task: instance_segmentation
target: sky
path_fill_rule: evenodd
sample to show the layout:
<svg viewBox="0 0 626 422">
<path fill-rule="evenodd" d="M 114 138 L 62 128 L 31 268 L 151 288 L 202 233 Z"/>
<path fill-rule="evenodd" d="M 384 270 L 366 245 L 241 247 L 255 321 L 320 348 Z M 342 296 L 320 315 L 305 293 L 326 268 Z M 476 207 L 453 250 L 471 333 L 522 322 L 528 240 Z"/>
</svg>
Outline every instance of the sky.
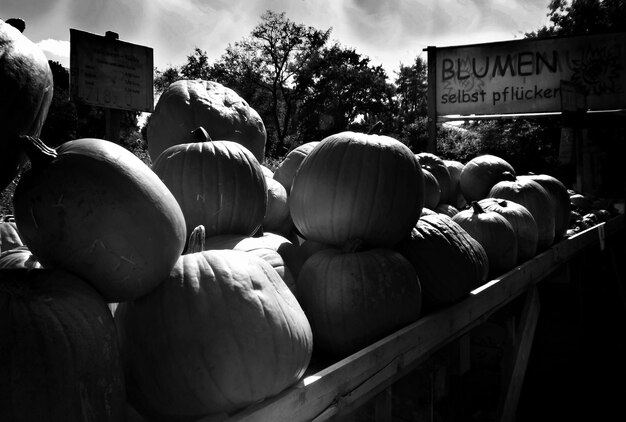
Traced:
<svg viewBox="0 0 626 422">
<path fill-rule="evenodd" d="M 0 19 L 21 18 L 26 22 L 25 35 L 42 49 L 48 58 L 69 67 L 70 28 L 101 35 L 109 31 L 117 33 L 120 40 L 153 48 L 154 65 L 160 70 L 184 64 L 196 47 L 206 52 L 210 61 L 218 60 L 227 47 L 249 36 L 265 11 L 284 12 L 291 21 L 324 30 L 331 29 L 330 38 L 370 59 L 372 65 L 382 65 L 389 77 L 393 77 L 401 64 L 407 66 L 413 64 L 417 55 L 426 58 L 425 48 L 429 46 L 441 47 L 510 40 L 523 38 L 524 33 L 535 30 L 549 23 L 547 16 L 549 0 L 257 0 L 0 0 Z"/>
</svg>

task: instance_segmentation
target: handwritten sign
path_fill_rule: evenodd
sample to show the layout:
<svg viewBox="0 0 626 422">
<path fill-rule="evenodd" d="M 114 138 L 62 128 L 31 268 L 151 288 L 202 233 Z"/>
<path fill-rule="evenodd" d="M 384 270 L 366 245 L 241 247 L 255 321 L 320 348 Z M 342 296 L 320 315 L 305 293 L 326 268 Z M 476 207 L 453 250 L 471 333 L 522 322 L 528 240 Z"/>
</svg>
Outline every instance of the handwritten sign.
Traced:
<svg viewBox="0 0 626 422">
<path fill-rule="evenodd" d="M 435 48 L 436 84 L 436 115 L 456 115 L 555 112 L 561 110 L 561 81 L 567 81 L 584 89 L 587 105 L 590 110 L 606 110 L 626 108 L 626 32 L 600 35 L 538 39 L 529 39 L 476 45 Z"/>
<path fill-rule="evenodd" d="M 121 41 L 114 38 L 101 36 L 70 28 L 70 79 L 71 97 L 82 101 L 88 104 L 116 109 L 152 112 L 154 103 L 153 96 L 153 52 L 152 48 L 142 46 Z"/>
</svg>

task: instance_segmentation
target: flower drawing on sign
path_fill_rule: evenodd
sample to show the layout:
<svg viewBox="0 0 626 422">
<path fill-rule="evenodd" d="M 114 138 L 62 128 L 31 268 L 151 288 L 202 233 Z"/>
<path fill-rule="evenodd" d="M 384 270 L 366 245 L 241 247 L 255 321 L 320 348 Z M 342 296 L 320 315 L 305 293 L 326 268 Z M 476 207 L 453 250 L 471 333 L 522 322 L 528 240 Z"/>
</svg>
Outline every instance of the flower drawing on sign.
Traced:
<svg viewBox="0 0 626 422">
<path fill-rule="evenodd" d="M 580 58 L 572 60 L 573 70 L 571 81 L 583 87 L 588 94 L 599 95 L 610 93 L 617 93 L 620 88 L 617 82 L 620 72 L 623 71 L 620 61 L 619 52 L 609 46 L 602 46 L 600 47 L 590 47 L 584 50 Z"/>
</svg>

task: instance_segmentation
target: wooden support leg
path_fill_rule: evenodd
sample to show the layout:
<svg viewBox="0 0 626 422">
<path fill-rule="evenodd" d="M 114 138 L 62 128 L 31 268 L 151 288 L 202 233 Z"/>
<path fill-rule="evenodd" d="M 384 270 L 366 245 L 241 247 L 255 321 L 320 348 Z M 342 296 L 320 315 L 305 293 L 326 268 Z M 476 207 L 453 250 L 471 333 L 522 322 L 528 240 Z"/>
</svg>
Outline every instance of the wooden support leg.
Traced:
<svg viewBox="0 0 626 422">
<path fill-rule="evenodd" d="M 517 330 L 516 341 L 512 359 L 512 365 L 508 368 L 504 386 L 504 393 L 500 403 L 499 416 L 499 420 L 502 422 L 514 421 L 518 402 L 522 387 L 537 323 L 539 314 L 540 306 L 537 288 L 533 284 L 527 293 L 518 328 Z"/>
<path fill-rule="evenodd" d="M 384 390 L 375 397 L 375 422 L 392 422 L 392 412 L 393 408 L 392 403 L 392 387 L 390 386 Z"/>
</svg>

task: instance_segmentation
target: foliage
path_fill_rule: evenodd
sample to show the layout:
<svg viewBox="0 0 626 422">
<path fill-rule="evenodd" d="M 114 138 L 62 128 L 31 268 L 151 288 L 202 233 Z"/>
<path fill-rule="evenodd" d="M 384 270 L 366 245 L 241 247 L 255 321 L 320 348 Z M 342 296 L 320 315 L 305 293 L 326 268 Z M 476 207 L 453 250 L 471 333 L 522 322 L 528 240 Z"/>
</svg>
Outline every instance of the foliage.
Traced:
<svg viewBox="0 0 626 422">
<path fill-rule="evenodd" d="M 270 151 L 278 150 L 286 153 L 284 143 L 290 129 L 298 100 L 295 94 L 294 84 L 299 73 L 309 60 L 316 56 L 329 38 L 330 30 L 323 31 L 294 22 L 286 18 L 285 14 L 268 11 L 261 16 L 261 21 L 252 31 L 250 37 L 229 46 L 224 54 L 216 64 L 215 73 L 221 73 L 223 78 L 230 81 L 229 86 L 245 98 L 257 98 L 257 90 L 269 95 L 270 102 L 267 108 L 257 108 L 252 100 L 249 101 L 262 117 L 266 126 L 270 128 L 276 139 L 269 137 L 266 149 Z"/>
<path fill-rule="evenodd" d="M 298 127 L 297 136 L 297 144 L 320 140 L 332 134 L 347 130 L 367 132 L 368 128 L 378 121 L 388 124 L 393 119 L 393 88 L 387 81 L 386 73 L 381 66 L 371 66 L 369 58 L 360 56 L 354 49 L 341 47 L 338 43 L 322 50 L 323 51 L 303 68 L 297 77 L 294 91 L 300 102 L 297 114 Z"/>
<path fill-rule="evenodd" d="M 413 64 L 409 66 L 400 65 L 395 84 L 397 107 L 397 126 L 400 132 L 409 134 L 413 131 L 410 127 L 405 130 L 405 125 L 410 125 L 427 115 L 428 106 L 427 97 L 428 82 L 427 75 L 428 68 L 426 61 L 417 55 Z"/>
<path fill-rule="evenodd" d="M 59 63 L 54 61 L 49 61 L 49 65 L 53 76 L 54 88 L 53 97 L 44 126 L 40 135 L 46 142 L 49 146 L 54 147 L 72 139 L 75 139 L 77 134 L 77 113 L 75 104 L 70 100 L 69 83 L 69 71 Z"/>
<path fill-rule="evenodd" d="M 626 6 L 623 0 L 551 0 L 548 14 L 551 24 L 532 32 L 526 33 L 528 38 L 562 35 L 579 35 L 626 31 Z"/>
</svg>

